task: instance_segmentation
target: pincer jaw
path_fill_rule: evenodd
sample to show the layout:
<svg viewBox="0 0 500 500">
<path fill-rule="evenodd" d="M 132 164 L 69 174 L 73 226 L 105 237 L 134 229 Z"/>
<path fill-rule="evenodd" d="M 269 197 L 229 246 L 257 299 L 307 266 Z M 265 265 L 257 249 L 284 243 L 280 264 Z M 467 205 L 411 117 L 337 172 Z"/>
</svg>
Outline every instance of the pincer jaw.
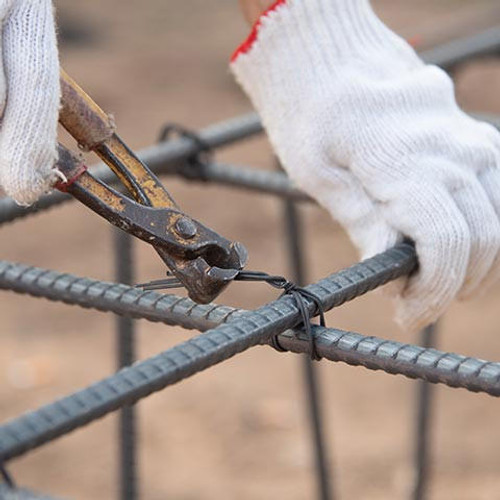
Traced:
<svg viewBox="0 0 500 500">
<path fill-rule="evenodd" d="M 169 267 L 174 275 L 187 290 L 190 298 L 194 301 L 201 304 L 207 304 L 213 301 L 234 279 L 247 263 L 248 255 L 246 248 L 240 242 L 232 242 L 230 245 L 230 250 L 226 258 L 217 265 L 209 264 L 202 255 L 192 260 L 177 259 L 173 262 L 170 255 L 162 255 L 161 250 L 157 248 L 158 253 Z"/>
</svg>

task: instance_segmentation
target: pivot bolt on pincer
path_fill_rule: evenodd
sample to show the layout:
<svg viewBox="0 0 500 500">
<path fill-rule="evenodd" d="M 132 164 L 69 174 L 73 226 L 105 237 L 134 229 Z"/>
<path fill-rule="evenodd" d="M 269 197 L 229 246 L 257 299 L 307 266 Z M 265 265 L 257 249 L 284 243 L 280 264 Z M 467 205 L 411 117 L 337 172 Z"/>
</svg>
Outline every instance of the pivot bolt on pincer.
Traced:
<svg viewBox="0 0 500 500">
<path fill-rule="evenodd" d="M 177 220 L 175 224 L 175 228 L 178 234 L 182 237 L 186 239 L 190 239 L 197 235 L 197 228 L 193 221 L 186 217 L 182 217 Z"/>
</svg>

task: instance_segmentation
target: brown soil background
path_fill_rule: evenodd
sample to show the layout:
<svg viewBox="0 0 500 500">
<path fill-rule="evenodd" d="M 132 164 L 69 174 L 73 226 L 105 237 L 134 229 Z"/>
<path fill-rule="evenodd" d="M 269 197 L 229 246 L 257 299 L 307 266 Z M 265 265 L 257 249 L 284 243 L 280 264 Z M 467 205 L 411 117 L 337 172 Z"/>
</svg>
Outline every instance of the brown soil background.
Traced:
<svg viewBox="0 0 500 500">
<path fill-rule="evenodd" d="M 276 353 L 268 348 L 258 348 L 139 403 L 141 499 L 314 499 L 313 469 L 298 357 Z M 137 150 L 154 142 L 162 123 L 172 120 L 195 128 L 248 111 L 250 106 L 227 72 L 227 57 L 248 31 L 233 0 L 60 1 L 55 2 L 62 21 L 86 29 L 92 35 L 90 42 L 62 46 L 62 64 L 104 108 L 114 113 L 122 136 Z M 338 490 L 344 499 L 407 499 L 411 481 L 411 437 L 416 384 L 411 380 L 325 362 L 319 364 L 330 454 Z M 113 316 L 3 292 L 1 296 L 0 416 L 3 421 L 99 379 L 115 370 Z M 499 402 L 490 397 L 439 387 L 436 391 L 432 500 L 500 499 L 500 461 Z M 112 279 L 113 258 L 109 225 L 74 203 L 2 229 L 2 258 L 97 278 Z M 20 485 L 76 500 L 117 498 L 115 415 L 18 459 L 10 468 Z M 168 186 L 182 207 L 226 235 L 244 242 L 251 254 L 251 268 L 287 274 L 282 224 L 282 204 L 271 197 L 211 186 L 198 186 L 168 179 Z M 498 0 L 383 0 L 374 2 L 382 17 L 405 37 L 420 36 L 425 47 L 500 22 Z M 482 298 L 454 306 L 442 323 L 439 346 L 443 349 L 494 360 L 500 358 L 498 331 L 500 289 L 499 285 Z M 341 229 L 316 207 L 304 209 L 310 281 L 356 261 L 355 252 Z M 329 324 L 373 335 L 415 342 L 394 327 L 390 302 L 376 293 L 329 313 Z M 456 74 L 458 98 L 468 110 L 499 112 L 500 62 L 487 59 L 465 66 Z M 142 321 L 138 323 L 138 355 L 143 359 L 189 337 L 180 330 Z M 272 156 L 265 139 L 256 139 L 218 153 L 220 160 L 272 169 Z M 276 296 L 263 285 L 234 285 L 220 301 L 250 309 Z M 139 280 L 163 276 L 163 268 L 153 251 L 138 242 Z"/>
</svg>

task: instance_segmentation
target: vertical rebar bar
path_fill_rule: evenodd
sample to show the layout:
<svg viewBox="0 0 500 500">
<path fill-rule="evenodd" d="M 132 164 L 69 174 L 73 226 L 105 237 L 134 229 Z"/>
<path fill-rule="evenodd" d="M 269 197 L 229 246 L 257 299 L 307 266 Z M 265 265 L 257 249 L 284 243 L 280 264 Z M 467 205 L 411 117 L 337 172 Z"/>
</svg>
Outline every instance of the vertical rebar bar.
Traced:
<svg viewBox="0 0 500 500">
<path fill-rule="evenodd" d="M 329 461 L 325 447 L 325 435 L 321 411 L 319 383 L 316 368 L 313 361 L 306 355 L 302 355 L 301 359 L 304 381 L 311 436 L 315 459 L 315 466 L 318 498 L 322 500 L 333 500 L 334 496 L 330 481 Z M 306 285 L 306 267 L 303 254 L 301 222 L 296 203 L 288 199 L 284 201 L 285 223 L 289 260 L 291 271 L 291 280 L 300 286 Z"/>
<path fill-rule="evenodd" d="M 422 380 L 417 382 L 416 408 L 416 415 L 414 445 L 414 481 L 411 500 L 425 500 L 428 496 L 428 490 L 431 452 L 430 448 L 431 442 L 432 406 L 432 396 L 434 388 L 431 384 Z M 420 344 L 422 347 L 429 348 L 435 347 L 436 343 L 437 329 L 437 325 L 431 325 L 422 331 L 420 335 Z"/>
<path fill-rule="evenodd" d="M 119 413 L 118 447 L 119 459 L 119 478 L 120 486 L 119 499 L 124 500 L 136 500 L 138 496 L 138 481 L 136 465 L 136 450 L 137 442 L 135 406 L 124 406 Z M 114 229 L 115 274 L 117 282 L 129 285 L 133 284 L 134 278 L 133 243 L 132 238 L 123 231 Z M 131 365 L 135 359 L 135 324 L 133 319 L 117 315 L 116 320 L 117 344 L 117 361 L 118 369 Z"/>
<path fill-rule="evenodd" d="M 12 477 L 3 464 L 4 463 L 0 463 L 0 484 L 3 483 L 9 488 L 15 488 L 15 484 L 13 479 L 12 478 Z"/>
</svg>

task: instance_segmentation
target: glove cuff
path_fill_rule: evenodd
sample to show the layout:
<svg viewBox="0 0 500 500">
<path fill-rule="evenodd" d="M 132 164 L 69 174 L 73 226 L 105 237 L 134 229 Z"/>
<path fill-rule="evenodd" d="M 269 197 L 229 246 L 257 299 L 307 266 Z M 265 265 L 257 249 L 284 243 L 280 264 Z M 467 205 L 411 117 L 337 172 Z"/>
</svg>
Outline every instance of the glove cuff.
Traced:
<svg viewBox="0 0 500 500">
<path fill-rule="evenodd" d="M 403 66 L 408 68 L 421 63 L 412 48 L 402 39 L 386 27 L 375 14 L 368 0 L 277 0 L 258 20 L 248 38 L 234 53 L 231 62 L 231 69 L 258 109 L 266 103 L 269 92 L 273 93 L 288 92 L 289 87 L 304 87 L 300 83 L 318 88 L 331 82 L 331 76 L 345 69 L 346 64 L 368 62 L 371 68 L 376 68 L 378 57 L 385 66 L 388 60 L 403 61 Z"/>
<path fill-rule="evenodd" d="M 264 11 L 253 25 L 249 35 L 237 48 L 233 53 L 231 57 L 231 63 L 235 62 L 240 55 L 248 53 L 251 49 L 256 41 L 258 37 L 258 33 L 260 29 L 262 24 L 262 20 L 283 5 L 287 4 L 287 0 L 276 0 L 269 8 Z"/>
</svg>

